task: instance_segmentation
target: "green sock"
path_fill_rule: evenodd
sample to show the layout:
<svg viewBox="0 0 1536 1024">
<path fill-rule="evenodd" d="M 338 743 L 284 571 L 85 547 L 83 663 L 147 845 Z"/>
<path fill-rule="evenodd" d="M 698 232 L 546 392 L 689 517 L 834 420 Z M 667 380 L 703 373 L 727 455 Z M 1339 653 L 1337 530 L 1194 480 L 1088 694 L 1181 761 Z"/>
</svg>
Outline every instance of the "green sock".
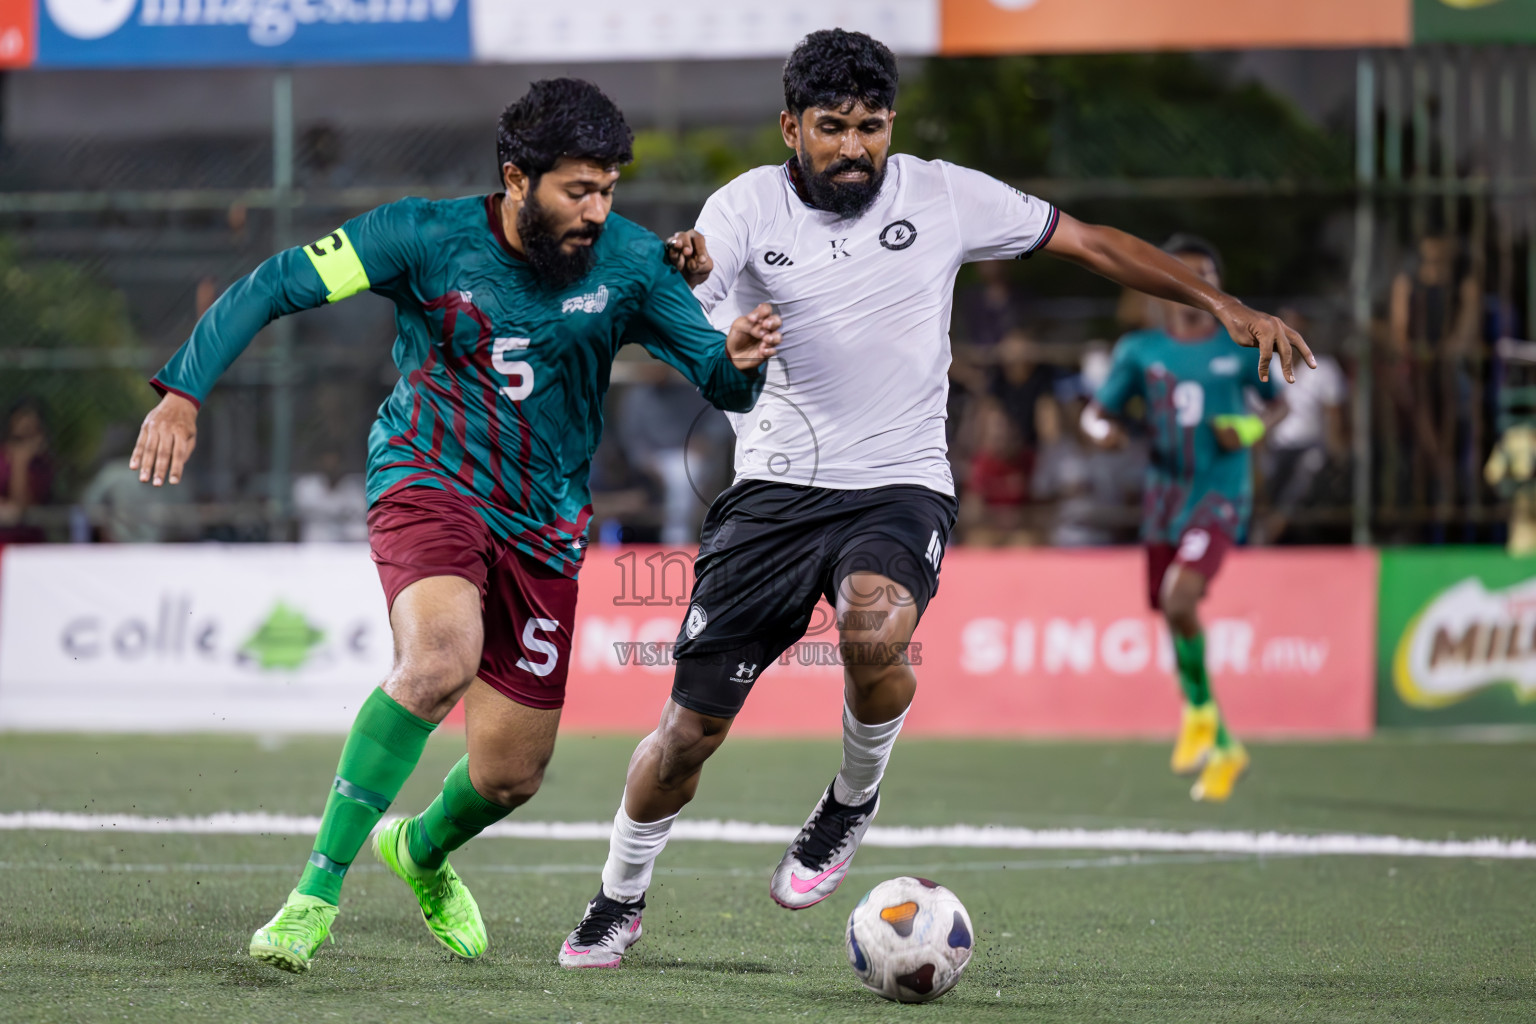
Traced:
<svg viewBox="0 0 1536 1024">
<path fill-rule="evenodd" d="M 417 866 L 432 870 L 440 868 L 450 852 L 462 846 L 487 827 L 506 817 L 512 810 L 487 800 L 471 785 L 467 754 L 446 775 L 443 790 L 428 808 L 408 824 L 407 839 L 410 856 Z"/>
<path fill-rule="evenodd" d="M 308 865 L 304 870 L 296 891 L 337 904 L 345 873 L 363 844 L 417 764 L 435 724 L 414 715 L 379 689 L 374 689 L 360 708 L 346 741 Z"/>
<path fill-rule="evenodd" d="M 1211 701 L 1210 685 L 1205 662 L 1205 637 L 1202 630 L 1191 637 L 1174 636 L 1173 640 L 1179 685 L 1188 704 L 1195 707 L 1203 706 Z"/>
<path fill-rule="evenodd" d="M 1228 731 L 1223 720 L 1218 713 L 1217 722 L 1217 728 L 1215 740 L 1215 746 L 1219 749 L 1228 749 L 1233 745 L 1233 740 Z"/>
</svg>

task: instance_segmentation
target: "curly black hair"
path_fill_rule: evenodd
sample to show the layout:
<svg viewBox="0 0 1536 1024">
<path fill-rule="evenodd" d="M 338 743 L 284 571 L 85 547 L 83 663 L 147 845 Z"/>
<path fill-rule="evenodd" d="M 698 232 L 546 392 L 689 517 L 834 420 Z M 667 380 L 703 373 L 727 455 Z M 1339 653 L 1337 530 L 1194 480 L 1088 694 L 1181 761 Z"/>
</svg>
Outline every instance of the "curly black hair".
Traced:
<svg viewBox="0 0 1536 1024">
<path fill-rule="evenodd" d="M 895 56 L 885 45 L 863 33 L 831 29 L 813 32 L 799 43 L 786 61 L 783 78 L 786 109 L 797 117 L 810 107 L 839 108 L 857 100 L 872 110 L 892 109 L 896 98 L 899 75 Z"/>
<path fill-rule="evenodd" d="M 524 96 L 507 107 L 499 117 L 497 135 L 498 180 L 506 163 L 512 163 L 535 181 L 554 167 L 562 157 L 596 161 L 606 166 L 626 165 L 633 159 L 632 146 L 633 134 L 621 111 L 596 85 L 580 79 L 560 78 L 535 81 Z"/>
</svg>

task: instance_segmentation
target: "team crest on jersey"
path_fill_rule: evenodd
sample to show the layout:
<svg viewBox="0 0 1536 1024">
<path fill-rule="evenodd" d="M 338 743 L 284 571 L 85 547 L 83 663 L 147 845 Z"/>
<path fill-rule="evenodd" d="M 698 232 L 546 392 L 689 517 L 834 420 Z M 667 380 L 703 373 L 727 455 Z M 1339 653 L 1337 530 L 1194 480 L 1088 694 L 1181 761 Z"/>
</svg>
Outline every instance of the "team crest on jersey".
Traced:
<svg viewBox="0 0 1536 1024">
<path fill-rule="evenodd" d="M 1209 365 L 1210 371 L 1214 374 L 1225 376 L 1236 376 L 1239 370 L 1239 359 L 1235 356 L 1221 356 L 1211 360 Z"/>
<path fill-rule="evenodd" d="M 707 626 L 707 614 L 700 604 L 693 604 L 690 608 L 686 621 L 685 628 L 686 635 L 690 639 L 697 638 Z"/>
<path fill-rule="evenodd" d="M 600 285 L 596 291 L 565 299 L 562 304 L 562 314 L 578 313 L 599 314 L 605 309 L 609 298 L 609 292 L 605 285 Z"/>
<path fill-rule="evenodd" d="M 911 222 L 903 219 L 888 224 L 879 235 L 879 242 L 884 248 L 894 251 L 901 251 L 911 246 L 917 238 L 917 230 Z"/>
</svg>

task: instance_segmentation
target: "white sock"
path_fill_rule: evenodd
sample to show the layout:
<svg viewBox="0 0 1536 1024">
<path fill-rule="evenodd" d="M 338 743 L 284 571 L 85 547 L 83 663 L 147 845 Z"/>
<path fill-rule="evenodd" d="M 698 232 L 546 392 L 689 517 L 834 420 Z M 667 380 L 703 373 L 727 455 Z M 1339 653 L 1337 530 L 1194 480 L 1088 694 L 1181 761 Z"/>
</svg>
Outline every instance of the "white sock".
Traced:
<svg viewBox="0 0 1536 1024">
<path fill-rule="evenodd" d="M 833 798 L 846 806 L 857 806 L 873 797 L 888 763 L 892 749 L 906 717 L 907 710 L 891 721 L 873 725 L 860 723 L 845 702 L 843 721 L 843 753 L 842 766 L 833 783 Z"/>
<path fill-rule="evenodd" d="M 626 813 L 622 798 L 610 838 L 610 850 L 602 874 L 602 889 L 610 899 L 631 903 L 639 901 L 649 886 L 655 861 L 665 846 L 671 829 L 677 818 L 676 814 L 656 822 L 644 823 L 635 822 Z"/>
</svg>

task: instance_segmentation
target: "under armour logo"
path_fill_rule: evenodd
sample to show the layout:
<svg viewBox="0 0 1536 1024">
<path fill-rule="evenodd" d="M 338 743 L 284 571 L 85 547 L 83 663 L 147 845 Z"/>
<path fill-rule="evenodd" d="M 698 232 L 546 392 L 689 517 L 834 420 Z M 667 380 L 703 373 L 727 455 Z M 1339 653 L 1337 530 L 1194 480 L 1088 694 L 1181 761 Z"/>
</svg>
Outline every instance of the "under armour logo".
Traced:
<svg viewBox="0 0 1536 1024">
<path fill-rule="evenodd" d="M 842 239 L 830 240 L 830 243 L 833 253 L 832 257 L 834 261 L 843 257 L 850 257 L 853 255 L 846 248 L 847 237 Z"/>
<path fill-rule="evenodd" d="M 938 531 L 934 530 L 928 543 L 925 556 L 937 573 L 943 553 L 943 545 Z"/>
<path fill-rule="evenodd" d="M 746 662 L 739 663 L 734 677 L 733 678 L 738 681 L 750 681 L 753 677 L 758 664 L 754 663 L 749 666 Z"/>
</svg>

